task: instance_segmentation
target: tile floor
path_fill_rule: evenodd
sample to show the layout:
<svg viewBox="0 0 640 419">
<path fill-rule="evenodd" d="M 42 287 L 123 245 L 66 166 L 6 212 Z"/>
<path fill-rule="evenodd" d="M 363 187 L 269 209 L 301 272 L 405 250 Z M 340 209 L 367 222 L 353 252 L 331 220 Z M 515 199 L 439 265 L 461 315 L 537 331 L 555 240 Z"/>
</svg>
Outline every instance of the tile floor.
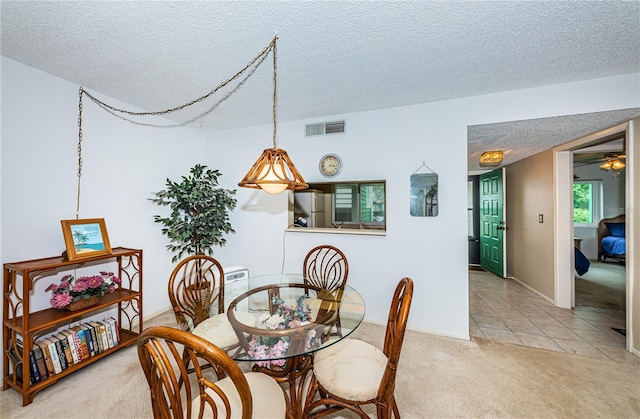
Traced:
<svg viewBox="0 0 640 419">
<path fill-rule="evenodd" d="M 577 307 L 573 310 L 557 308 L 552 304 L 513 280 L 506 280 L 488 272 L 469 270 L 470 316 L 470 334 L 472 338 L 480 338 L 543 349 L 614 360 L 622 361 L 634 356 L 625 350 L 626 338 L 610 328 L 625 328 L 625 315 L 623 311 L 588 307 Z"/>
</svg>

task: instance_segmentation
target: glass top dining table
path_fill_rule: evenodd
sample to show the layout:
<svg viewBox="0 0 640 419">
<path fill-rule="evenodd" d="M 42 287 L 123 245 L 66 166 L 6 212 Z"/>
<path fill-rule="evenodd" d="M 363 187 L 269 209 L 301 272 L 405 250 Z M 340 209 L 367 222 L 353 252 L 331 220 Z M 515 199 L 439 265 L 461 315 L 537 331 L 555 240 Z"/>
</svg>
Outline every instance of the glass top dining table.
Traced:
<svg viewBox="0 0 640 419">
<path fill-rule="evenodd" d="M 253 361 L 262 366 L 284 365 L 287 359 L 308 355 L 333 344 L 350 335 L 361 323 L 365 314 L 365 304 L 361 295 L 347 284 L 343 290 L 330 292 L 304 283 L 303 274 L 273 274 L 246 278 L 225 284 L 225 303 L 228 304 L 227 316 L 240 341 L 242 349 L 231 355 L 235 361 Z"/>
<path fill-rule="evenodd" d="M 288 387 L 285 397 L 287 401 L 288 417 L 302 417 L 306 398 L 304 382 L 312 369 L 312 354 L 349 336 L 361 323 L 365 314 L 365 304 L 361 294 L 346 284 L 343 289 L 332 292 L 304 283 L 303 274 L 275 274 L 247 278 L 225 284 L 225 303 L 229 303 L 226 313 L 230 324 L 239 340 L 240 347 L 229 355 L 236 361 L 249 361 L 253 363 L 252 370 L 268 374 L 278 382 Z"/>
</svg>

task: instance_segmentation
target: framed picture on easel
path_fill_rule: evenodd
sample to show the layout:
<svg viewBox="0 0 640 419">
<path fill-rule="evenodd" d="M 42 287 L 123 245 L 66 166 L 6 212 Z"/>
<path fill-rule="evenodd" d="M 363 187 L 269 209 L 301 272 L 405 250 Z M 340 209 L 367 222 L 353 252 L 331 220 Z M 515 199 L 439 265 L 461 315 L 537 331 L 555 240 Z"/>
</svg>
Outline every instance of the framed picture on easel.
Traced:
<svg viewBox="0 0 640 419">
<path fill-rule="evenodd" d="M 87 219 L 61 220 L 62 229 L 66 248 L 66 252 L 62 255 L 69 261 L 86 258 L 111 254 L 112 250 L 110 245 L 105 222 L 103 218 Z"/>
</svg>

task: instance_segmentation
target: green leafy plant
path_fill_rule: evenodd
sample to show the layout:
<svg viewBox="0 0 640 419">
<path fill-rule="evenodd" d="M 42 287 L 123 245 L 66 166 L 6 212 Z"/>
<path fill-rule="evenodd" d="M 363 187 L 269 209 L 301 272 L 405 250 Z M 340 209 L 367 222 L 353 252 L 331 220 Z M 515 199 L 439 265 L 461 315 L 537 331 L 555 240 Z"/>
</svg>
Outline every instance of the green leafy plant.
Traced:
<svg viewBox="0 0 640 419">
<path fill-rule="evenodd" d="M 210 169 L 203 165 L 197 164 L 190 170 L 190 175 L 182 177 L 179 183 L 166 178 L 166 189 L 155 193 L 155 197 L 149 200 L 161 206 L 169 206 L 172 212 L 167 218 L 154 214 L 154 221 L 163 225 L 162 233 L 168 237 L 170 242 L 166 247 L 172 252 L 178 252 L 172 257 L 172 262 L 178 261 L 183 255 L 202 254 L 213 255 L 213 247 L 218 246 L 223 247 L 226 243 L 225 234 L 235 233 L 229 221 L 229 213 L 236 207 L 235 190 L 230 190 L 219 187 L 218 179 L 221 175 L 219 171 Z"/>
</svg>

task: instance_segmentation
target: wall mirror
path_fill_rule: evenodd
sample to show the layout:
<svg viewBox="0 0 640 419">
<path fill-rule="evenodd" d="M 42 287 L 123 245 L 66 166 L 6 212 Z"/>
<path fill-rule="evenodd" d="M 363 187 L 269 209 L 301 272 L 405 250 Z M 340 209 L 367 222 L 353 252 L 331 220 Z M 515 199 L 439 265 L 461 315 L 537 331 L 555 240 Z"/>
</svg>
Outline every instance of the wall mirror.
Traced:
<svg viewBox="0 0 640 419">
<path fill-rule="evenodd" d="M 410 212 L 411 216 L 422 217 L 438 216 L 438 175 L 435 173 L 415 173 L 410 176 Z"/>
</svg>

